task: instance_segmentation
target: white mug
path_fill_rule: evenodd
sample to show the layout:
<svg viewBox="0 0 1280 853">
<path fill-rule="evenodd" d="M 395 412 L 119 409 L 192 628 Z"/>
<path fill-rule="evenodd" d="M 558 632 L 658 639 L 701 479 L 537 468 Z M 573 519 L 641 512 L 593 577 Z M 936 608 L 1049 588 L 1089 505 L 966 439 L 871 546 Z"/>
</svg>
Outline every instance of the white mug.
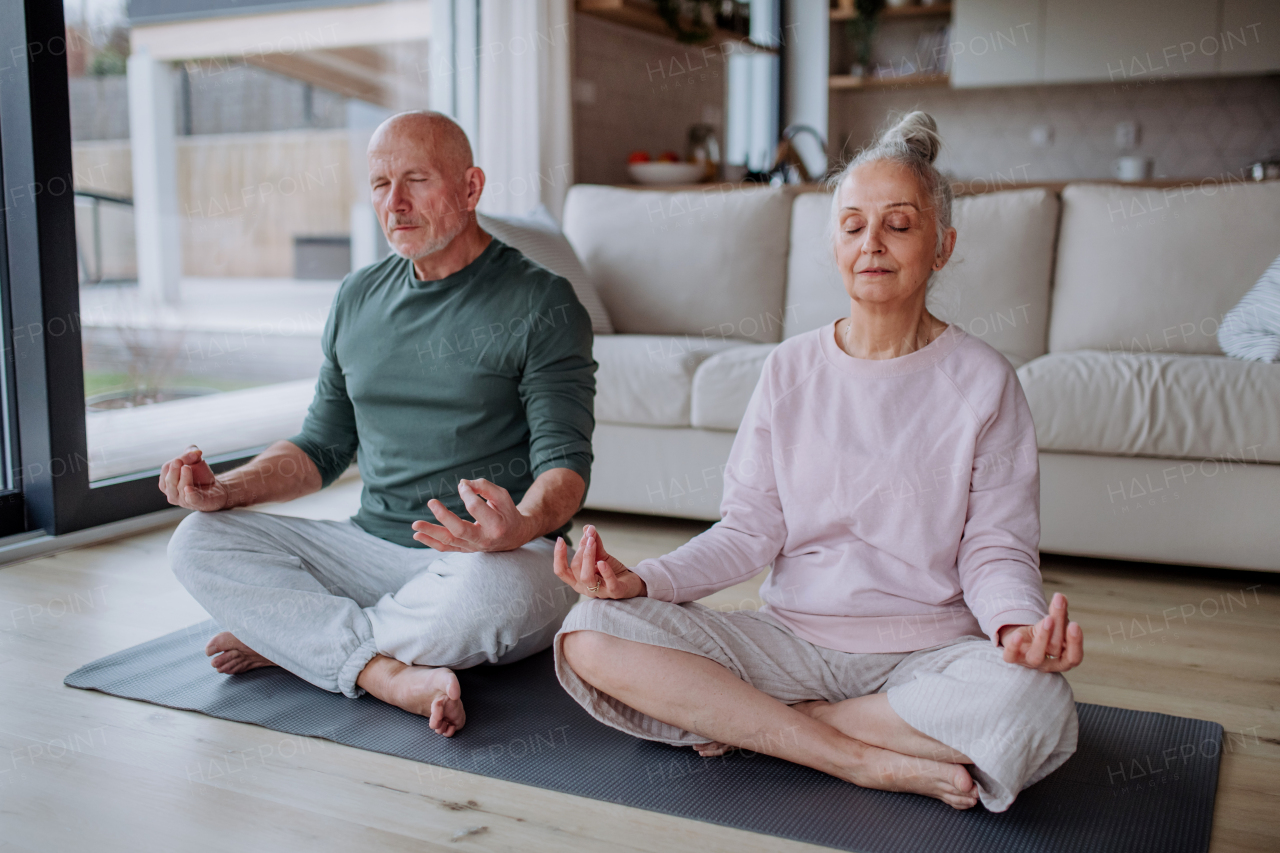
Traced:
<svg viewBox="0 0 1280 853">
<path fill-rule="evenodd" d="M 1138 155 L 1128 155 L 1117 158 L 1112 163 L 1111 168 L 1112 176 L 1121 181 L 1141 181 L 1149 179 L 1151 175 L 1152 163 L 1151 158 Z"/>
</svg>

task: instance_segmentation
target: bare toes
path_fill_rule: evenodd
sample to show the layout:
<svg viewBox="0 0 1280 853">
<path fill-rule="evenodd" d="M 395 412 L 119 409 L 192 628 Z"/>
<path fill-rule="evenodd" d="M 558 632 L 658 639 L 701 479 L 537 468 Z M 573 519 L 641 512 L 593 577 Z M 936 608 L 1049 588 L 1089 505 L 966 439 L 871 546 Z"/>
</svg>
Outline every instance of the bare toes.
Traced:
<svg viewBox="0 0 1280 853">
<path fill-rule="evenodd" d="M 232 648 L 218 653 L 211 658 L 211 664 L 220 674 L 238 674 L 258 668 L 273 666 L 275 664 L 255 652 L 249 651 L 247 649 Z"/>
<path fill-rule="evenodd" d="M 980 791 L 977 784 L 964 766 L 957 766 L 950 780 L 954 791 L 943 795 L 944 801 L 956 808 L 961 809 L 971 808 L 978 803 Z"/>
<path fill-rule="evenodd" d="M 217 653 L 235 649 L 243 645 L 232 633 L 224 631 L 217 634 L 209 640 L 205 648 L 206 655 L 212 656 L 218 654 Z"/>
<path fill-rule="evenodd" d="M 978 792 L 976 784 L 967 770 L 961 765 L 957 765 L 951 779 L 952 784 L 958 793 L 967 796 L 976 797 Z"/>
<path fill-rule="evenodd" d="M 966 810 L 975 807 L 978 801 L 977 797 L 970 797 L 954 795 L 944 795 L 941 799 L 947 804 L 958 810 Z"/>
<path fill-rule="evenodd" d="M 429 724 L 432 729 L 443 736 L 451 737 L 462 727 L 465 717 L 460 700 L 450 697 L 447 693 L 438 696 L 433 700 L 430 707 Z"/>
</svg>

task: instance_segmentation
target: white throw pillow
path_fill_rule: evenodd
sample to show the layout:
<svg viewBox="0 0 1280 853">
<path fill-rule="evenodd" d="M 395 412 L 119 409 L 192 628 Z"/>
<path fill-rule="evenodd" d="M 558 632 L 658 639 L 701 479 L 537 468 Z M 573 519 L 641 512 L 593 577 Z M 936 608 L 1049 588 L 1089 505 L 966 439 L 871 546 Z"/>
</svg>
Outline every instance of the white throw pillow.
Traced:
<svg viewBox="0 0 1280 853">
<path fill-rule="evenodd" d="M 1239 359 L 1269 362 L 1280 362 L 1280 257 L 1277 257 L 1239 303 L 1227 313 L 1218 331 L 1218 342 L 1225 354 Z"/>
<path fill-rule="evenodd" d="M 545 206 L 540 206 L 527 217 L 492 216 L 478 213 L 477 217 L 481 228 L 503 242 L 517 249 L 534 261 L 568 280 L 579 300 L 590 316 L 593 332 L 597 334 L 612 334 L 614 329 L 607 312 L 596 291 L 594 284 L 570 244 Z"/>
</svg>

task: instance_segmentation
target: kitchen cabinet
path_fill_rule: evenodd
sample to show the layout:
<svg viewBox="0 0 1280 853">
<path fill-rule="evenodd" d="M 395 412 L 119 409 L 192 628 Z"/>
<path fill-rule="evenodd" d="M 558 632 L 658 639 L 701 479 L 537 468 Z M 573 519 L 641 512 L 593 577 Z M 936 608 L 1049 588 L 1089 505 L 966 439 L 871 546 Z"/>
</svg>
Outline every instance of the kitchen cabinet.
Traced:
<svg viewBox="0 0 1280 853">
<path fill-rule="evenodd" d="M 1040 83 L 1044 0 L 959 0 L 955 4 L 953 15 L 951 84 L 956 87 L 973 87 Z"/>
<path fill-rule="evenodd" d="M 1222 51 L 1220 55 L 1220 72 L 1230 74 L 1242 74 L 1280 71 L 1280 0 L 1225 0 L 1222 21 Z"/>
<path fill-rule="evenodd" d="M 1110 83 L 1143 82 L 1205 76 L 1262 73 L 1280 70 L 1280 0 L 955 0 L 951 82 L 957 87 L 1099 82 Z"/>
<path fill-rule="evenodd" d="M 1201 50 L 1198 43 L 1207 36 L 1216 44 L 1220 0 L 1045 0 L 1042 83 L 1093 82 L 1119 82 L 1163 77 L 1204 76 L 1215 73 L 1216 53 Z"/>
</svg>

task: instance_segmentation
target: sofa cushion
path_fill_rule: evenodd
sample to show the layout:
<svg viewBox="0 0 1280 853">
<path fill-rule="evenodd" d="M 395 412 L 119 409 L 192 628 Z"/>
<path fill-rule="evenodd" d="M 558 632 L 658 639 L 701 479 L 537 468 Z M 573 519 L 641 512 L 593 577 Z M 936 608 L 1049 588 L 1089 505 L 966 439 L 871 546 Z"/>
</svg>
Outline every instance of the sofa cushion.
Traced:
<svg viewBox="0 0 1280 853">
<path fill-rule="evenodd" d="M 952 221 L 958 232 L 956 248 L 947 266 L 936 275 L 929 294 L 929 308 L 938 317 L 955 324 L 999 350 L 1016 366 L 1045 353 L 1052 266 L 1059 207 L 1056 195 L 1045 188 L 988 193 L 956 199 Z M 830 194 L 815 193 L 798 196 L 793 207 L 784 336 L 788 337 L 817 328 L 849 312 L 849 301 L 834 261 L 831 245 Z"/>
<path fill-rule="evenodd" d="M 1126 352 L 1221 353 L 1215 334 L 1225 314 L 1241 299 L 1280 251 L 1280 181 L 1255 184 L 1205 182 L 1199 185 L 1190 182 L 1182 187 L 1148 189 L 1086 184 L 1068 186 L 1063 192 L 1063 211 L 1048 345 L 1051 352 L 1091 349 Z"/>
<path fill-rule="evenodd" d="M 742 346 L 741 342 L 678 336 L 616 334 L 594 338 L 593 355 L 599 366 L 596 376 L 595 418 L 598 422 L 666 427 L 690 427 L 692 383 L 697 368 L 706 359 L 720 352 Z"/>
<path fill-rule="evenodd" d="M 1035 421 L 1040 450 L 1195 459 L 1229 459 L 1280 464 L 1280 365 L 1241 361 L 1221 356 L 1084 351 L 1053 353 L 1029 362 L 1017 371 Z"/>
<path fill-rule="evenodd" d="M 691 425 L 698 428 L 736 431 L 739 427 L 752 394 L 759 380 L 765 359 L 775 348 L 777 344 L 752 344 L 733 348 L 711 356 L 698 367 L 692 382 Z"/>
<path fill-rule="evenodd" d="M 568 280 L 576 295 L 590 316 L 593 333 L 606 334 L 615 331 L 589 275 L 546 207 L 540 205 L 529 217 L 492 216 L 478 213 L 477 218 L 481 227 L 501 241 L 517 249 L 534 261 Z"/>
<path fill-rule="evenodd" d="M 833 224 L 830 218 L 832 195 L 826 191 L 799 194 L 793 203 L 790 226 L 790 245 L 787 262 L 787 284 L 785 296 L 784 339 L 818 328 L 840 316 L 848 316 L 850 303 L 834 260 L 832 244 Z"/>
<path fill-rule="evenodd" d="M 785 279 L 790 197 L 781 189 L 762 188 L 726 191 L 715 187 L 693 192 L 645 191 L 577 184 L 567 194 L 564 215 L 564 231 L 595 283 L 617 332 L 669 335 L 693 335 L 775 342 L 782 336 L 782 299 Z"/>
</svg>

